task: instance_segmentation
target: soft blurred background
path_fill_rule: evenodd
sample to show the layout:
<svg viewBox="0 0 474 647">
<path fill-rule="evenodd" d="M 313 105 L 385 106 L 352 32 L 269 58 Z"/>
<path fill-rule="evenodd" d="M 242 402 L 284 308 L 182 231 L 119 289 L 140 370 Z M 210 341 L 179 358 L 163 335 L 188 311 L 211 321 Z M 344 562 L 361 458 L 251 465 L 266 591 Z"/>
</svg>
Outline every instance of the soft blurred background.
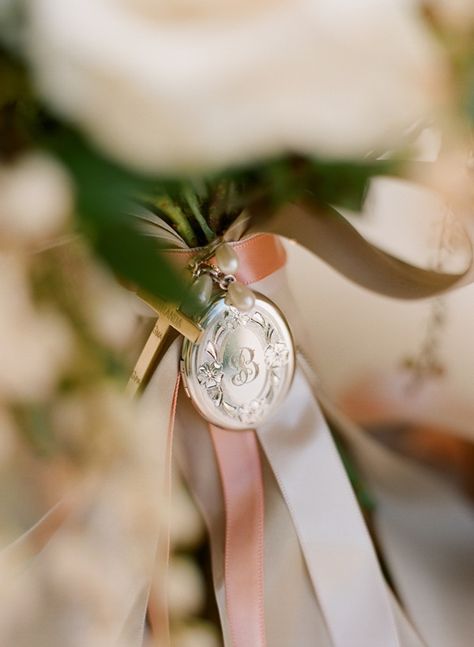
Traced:
<svg viewBox="0 0 474 647">
<path fill-rule="evenodd" d="M 141 209 L 160 216 L 192 247 L 212 241 L 245 208 L 264 204 L 268 212 L 310 194 L 316 204 L 336 206 L 373 242 L 420 266 L 449 270 L 465 260 L 455 230 L 473 216 L 474 136 L 474 5 L 473 0 L 234 0 L 224 3 L 211 0 L 0 0 L 0 498 L 2 561 L 0 631 L 0 645 L 103 645 L 122 584 L 113 556 L 107 553 L 107 531 L 124 537 L 130 546 L 161 523 L 159 509 L 143 495 L 154 487 L 156 463 L 136 440 L 151 434 L 152 413 L 125 396 L 124 388 L 141 338 L 138 315 L 120 281 L 174 301 L 183 294 L 182 282 L 165 262 L 154 240 L 139 233 L 131 216 Z M 315 313 L 311 335 L 329 391 L 349 390 L 363 372 L 408 365 L 417 375 L 450 376 L 450 388 L 463 403 L 472 400 L 474 358 L 470 342 L 473 319 L 472 290 L 413 306 L 376 297 L 346 283 L 321 263 L 311 293 L 300 279 L 316 263 L 301 249 L 291 252 L 292 283 Z M 175 647 L 213 647 L 218 645 L 202 522 L 178 474 L 174 476 L 169 601 Z M 75 502 L 77 488 L 93 497 L 95 479 L 106 471 L 111 486 L 101 495 L 111 512 L 108 524 L 91 524 L 87 535 L 80 510 L 88 498 Z M 49 533 L 61 525 L 66 529 L 46 564 L 23 572 L 21 561 L 47 544 Z M 45 634 L 52 608 L 64 618 L 64 624 Z M 34 524 L 53 507 L 45 528 L 35 531 Z M 139 551 L 131 550 L 129 569 L 141 561 Z M 97 577 L 99 563 L 108 569 L 110 578 Z M 14 541 L 33 526 L 25 542 Z"/>
</svg>

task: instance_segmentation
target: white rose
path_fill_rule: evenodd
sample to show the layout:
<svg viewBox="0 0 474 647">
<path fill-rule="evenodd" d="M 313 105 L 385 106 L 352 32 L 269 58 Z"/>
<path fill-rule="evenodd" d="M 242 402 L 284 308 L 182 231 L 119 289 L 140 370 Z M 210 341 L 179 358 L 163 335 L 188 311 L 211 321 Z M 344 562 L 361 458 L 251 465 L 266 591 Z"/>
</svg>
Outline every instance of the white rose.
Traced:
<svg viewBox="0 0 474 647">
<path fill-rule="evenodd" d="M 441 94 L 444 66 L 412 3 L 399 0 L 234 0 L 230 2 L 183 0 L 155 3 L 149 0 L 29 0 L 29 54 L 39 88 L 55 109 L 81 126 L 104 149 L 122 161 L 152 172 L 178 172 L 216 168 L 286 151 L 341 157 L 364 154 L 369 149 L 397 144 L 401 130 L 431 113 Z"/>
<path fill-rule="evenodd" d="M 91 328 L 99 340 L 108 347 L 123 351 L 131 341 L 137 327 L 137 316 L 130 299 L 130 293 L 116 283 L 111 275 L 96 263 L 91 262 L 83 268 L 81 279 L 78 283 L 78 289 L 87 294 L 87 299 L 81 304 Z"/>
</svg>

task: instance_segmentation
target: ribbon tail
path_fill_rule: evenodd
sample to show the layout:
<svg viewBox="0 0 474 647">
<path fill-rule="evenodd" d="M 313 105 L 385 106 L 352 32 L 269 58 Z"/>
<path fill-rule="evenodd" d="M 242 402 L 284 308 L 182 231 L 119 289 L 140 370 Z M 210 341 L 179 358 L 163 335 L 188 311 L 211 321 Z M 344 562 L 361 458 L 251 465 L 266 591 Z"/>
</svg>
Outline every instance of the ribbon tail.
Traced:
<svg viewBox="0 0 474 647">
<path fill-rule="evenodd" d="M 148 608 L 149 619 L 153 635 L 159 647 L 168 647 L 171 643 L 170 639 L 168 601 L 166 593 L 166 582 L 168 570 L 170 551 L 170 534 L 169 519 L 168 517 L 163 539 L 158 545 L 154 574 L 149 593 Z M 166 501 L 169 507 L 171 500 L 172 457 L 173 447 L 173 437 L 175 417 L 180 381 L 180 374 L 178 373 L 173 393 L 167 434 L 164 482 L 164 490 Z"/>
<path fill-rule="evenodd" d="M 266 209 L 253 208 L 254 220 L 249 232 L 260 231 L 270 232 L 297 242 L 317 256 L 346 278 L 376 293 L 396 298 L 409 299 L 418 299 L 436 295 L 472 283 L 474 279 L 474 260 L 473 255 L 474 225 L 466 221 L 463 232 L 466 248 L 469 254 L 469 260 L 461 273 L 451 274 L 422 268 L 408 263 L 384 251 L 368 241 L 335 209 L 329 205 L 323 206 L 307 198 L 299 204 L 289 205 L 270 215 Z"/>
<path fill-rule="evenodd" d="M 152 632 L 155 643 L 161 647 L 168 647 L 170 643 L 167 592 L 167 583 L 170 548 L 170 521 L 169 514 L 171 495 L 171 481 L 173 438 L 180 379 L 178 368 L 180 340 L 176 339 L 167 351 L 141 398 L 141 406 L 145 412 L 149 411 L 150 420 L 155 420 L 158 412 L 160 417 L 158 429 L 154 424 L 149 433 L 155 437 L 150 439 L 148 449 L 154 452 L 156 459 L 156 472 L 159 479 L 156 484 L 158 489 L 158 504 L 161 508 L 160 513 L 160 521 L 154 544 L 154 562 L 151 566 L 152 575 L 150 583 L 148 599 L 148 613 Z M 177 377 L 170 381 L 170 373 Z M 163 416 L 163 411 L 169 411 L 168 416 Z"/>
<path fill-rule="evenodd" d="M 335 647 L 400 647 L 400 641 L 388 590 L 366 527 L 328 428 L 309 386 L 301 372 L 297 371 L 291 391 L 277 418 L 259 427 L 257 433 L 290 512 L 299 540 L 313 586 Z"/>
<path fill-rule="evenodd" d="M 373 520 L 383 552 L 398 593 L 412 621 L 430 647 L 441 647 L 471 644 L 474 633 L 474 619 L 471 611 L 474 599 L 474 556 L 473 552 L 474 520 L 471 507 L 458 494 L 454 488 L 434 473 L 389 449 L 372 438 L 344 413 L 319 385 L 314 384 L 315 394 L 329 419 L 334 423 L 347 442 L 377 502 Z"/>
<path fill-rule="evenodd" d="M 223 492 L 226 519 L 224 572 L 226 605 L 229 622 L 232 647 L 265 647 L 264 596 L 263 554 L 264 548 L 264 502 L 262 472 L 257 438 L 254 430 L 240 431 L 232 431 L 209 425 L 212 440 L 220 474 Z"/>
</svg>

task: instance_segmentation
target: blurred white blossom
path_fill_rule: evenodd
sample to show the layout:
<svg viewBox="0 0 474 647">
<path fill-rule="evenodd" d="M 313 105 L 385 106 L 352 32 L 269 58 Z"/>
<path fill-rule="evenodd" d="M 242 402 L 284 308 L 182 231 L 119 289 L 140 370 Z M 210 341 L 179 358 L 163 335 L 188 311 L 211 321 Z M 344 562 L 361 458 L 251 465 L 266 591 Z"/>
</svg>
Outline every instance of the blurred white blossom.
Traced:
<svg viewBox="0 0 474 647">
<path fill-rule="evenodd" d="M 188 626 L 183 626 L 173 632 L 172 637 L 172 641 L 173 647 L 220 647 L 221 643 L 214 628 L 208 624 L 200 622 L 202 623 L 194 623 Z"/>
<path fill-rule="evenodd" d="M 41 400 L 51 395 L 61 374 L 71 357 L 73 338 L 69 324 L 58 312 L 46 307 L 39 308 L 34 305 L 30 294 L 27 271 L 20 258 L 5 254 L 0 254 L 0 336 L 0 356 L 1 360 L 0 383 L 0 397 L 13 400 L 24 399 Z"/>
<path fill-rule="evenodd" d="M 391 147 L 399 143 L 400 133 L 414 122 L 433 115 L 444 92 L 444 64 L 413 3 L 396 0 L 268 0 L 219 3 L 215 0 L 154 3 L 149 0 L 29 0 L 27 45 L 38 88 L 59 113 L 77 122 L 94 140 L 119 159 L 145 170 L 171 172 L 219 167 L 285 151 L 334 156 L 357 156 L 377 147 Z"/>
<path fill-rule="evenodd" d="M 56 235 L 64 229 L 68 217 L 71 213 L 73 202 L 71 181 L 62 166 L 52 158 L 40 153 L 29 153 L 12 164 L 0 166 L 0 246 L 18 243 L 37 243 L 48 239 Z"/>
<path fill-rule="evenodd" d="M 114 349 L 121 350 L 129 343 L 137 325 L 137 317 L 131 305 L 130 294 L 118 285 L 106 271 L 92 265 L 89 272 L 84 276 L 85 288 L 88 294 L 88 298 L 84 306 L 90 324 L 94 333 L 101 342 Z"/>
<path fill-rule="evenodd" d="M 168 603 L 171 617 L 175 619 L 191 615 L 197 613 L 201 610 L 204 600 L 204 584 L 200 573 L 195 563 L 190 558 L 173 556 L 170 561 L 169 568 Z"/>
</svg>

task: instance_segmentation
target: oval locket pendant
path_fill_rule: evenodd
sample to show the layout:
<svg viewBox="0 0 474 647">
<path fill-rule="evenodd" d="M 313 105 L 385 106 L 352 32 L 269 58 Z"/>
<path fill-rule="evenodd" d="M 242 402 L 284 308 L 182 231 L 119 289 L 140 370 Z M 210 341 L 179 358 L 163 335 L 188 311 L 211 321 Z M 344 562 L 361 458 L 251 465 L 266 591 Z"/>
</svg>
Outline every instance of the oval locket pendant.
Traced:
<svg viewBox="0 0 474 647">
<path fill-rule="evenodd" d="M 181 368 L 185 389 L 197 409 L 205 419 L 218 426 L 230 429 L 247 429 L 262 422 L 273 414 L 288 392 L 294 374 L 295 356 L 293 341 L 287 322 L 278 308 L 263 296 L 256 294 L 255 306 L 248 312 L 242 312 L 226 302 L 223 296 L 216 298 L 202 316 L 199 322 L 204 331 L 196 344 L 184 339 L 182 353 Z"/>
</svg>

